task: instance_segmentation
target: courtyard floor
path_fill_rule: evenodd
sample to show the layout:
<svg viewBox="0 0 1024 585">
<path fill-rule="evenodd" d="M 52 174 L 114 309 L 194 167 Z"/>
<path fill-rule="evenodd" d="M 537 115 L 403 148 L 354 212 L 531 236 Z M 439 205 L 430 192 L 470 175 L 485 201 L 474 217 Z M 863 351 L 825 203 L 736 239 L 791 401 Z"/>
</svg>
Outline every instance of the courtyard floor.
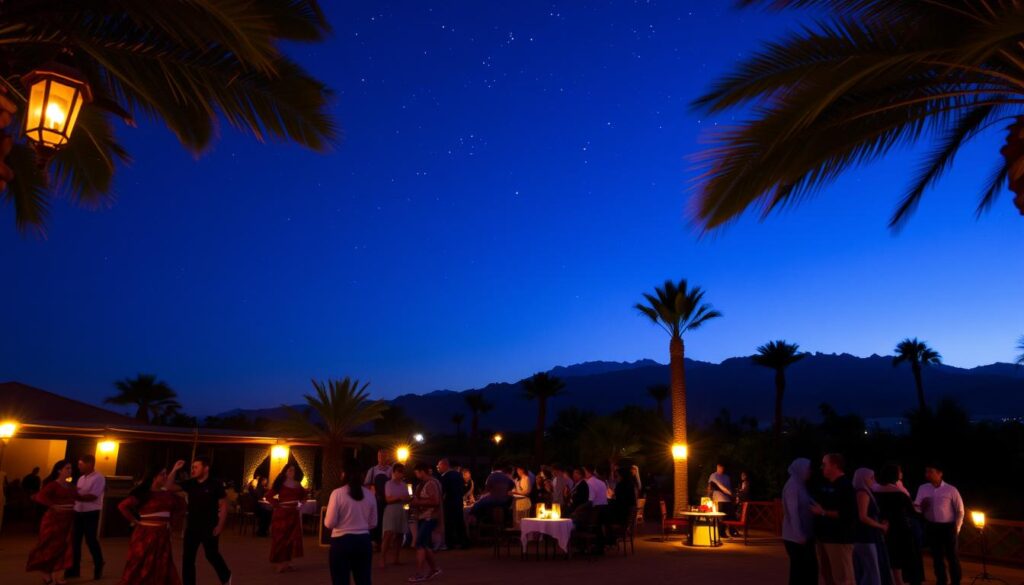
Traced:
<svg viewBox="0 0 1024 585">
<path fill-rule="evenodd" d="M 787 583 L 787 559 L 780 541 L 765 537 L 752 539 L 750 546 L 730 542 L 717 549 L 695 549 L 682 546 L 679 541 L 661 542 L 658 536 L 648 534 L 638 537 L 635 555 L 627 557 L 612 553 L 597 559 L 581 558 L 536 560 L 532 553 L 523 561 L 514 547 L 511 555 L 495 559 L 489 546 L 437 553 L 444 574 L 433 581 L 440 584 L 463 585 L 505 583 L 521 584 L 541 581 L 559 583 L 619 583 L 627 585 L 678 583 L 720 585 L 734 583 L 768 585 Z M 267 561 L 269 539 L 228 533 L 222 540 L 221 550 L 233 571 L 233 585 L 265 585 L 326 584 L 330 583 L 326 550 L 317 546 L 314 537 L 306 538 L 306 555 L 295 563 L 297 571 L 282 575 L 275 574 Z M 0 582 L 4 585 L 39 584 L 39 575 L 24 573 L 25 558 L 35 541 L 30 535 L 0 537 Z M 102 541 L 108 569 L 102 583 L 112 585 L 118 581 L 124 563 L 128 539 L 116 538 Z M 402 585 L 413 572 L 413 551 L 402 550 L 403 566 L 374 569 L 373 582 L 382 585 Z M 990 572 L 1012 585 L 1024 585 L 1024 570 L 996 566 Z M 216 585 L 215 575 L 200 554 L 198 572 L 200 585 Z M 964 563 L 965 584 L 982 570 L 979 563 Z M 86 552 L 82 573 L 91 576 L 91 563 Z M 180 545 L 176 542 L 175 555 L 179 558 Z M 91 583 L 90 578 L 70 583 Z"/>
</svg>

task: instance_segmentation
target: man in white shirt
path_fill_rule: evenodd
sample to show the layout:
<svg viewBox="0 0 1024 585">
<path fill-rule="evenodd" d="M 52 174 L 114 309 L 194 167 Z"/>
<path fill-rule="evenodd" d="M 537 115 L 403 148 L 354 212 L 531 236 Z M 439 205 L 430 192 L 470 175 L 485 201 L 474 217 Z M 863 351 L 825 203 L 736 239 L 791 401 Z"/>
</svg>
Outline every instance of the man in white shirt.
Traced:
<svg viewBox="0 0 1024 585">
<path fill-rule="evenodd" d="M 80 457 L 77 464 L 80 475 L 77 481 L 78 499 L 74 505 L 75 514 L 72 547 L 73 554 L 72 565 L 65 573 L 65 578 L 76 578 L 80 576 L 83 536 L 89 549 L 93 562 L 95 581 L 102 578 L 104 562 L 98 538 L 98 532 L 105 491 L 105 477 L 95 470 L 95 457 L 89 453 Z"/>
<path fill-rule="evenodd" d="M 589 489 L 589 498 L 592 506 L 607 506 L 608 503 L 607 486 L 606 482 L 598 477 L 593 466 L 588 465 L 584 467 L 586 481 Z"/>
<path fill-rule="evenodd" d="M 708 485 L 708 489 L 709 495 L 716 507 L 716 511 L 726 514 L 726 519 L 730 520 L 735 519 L 735 508 L 733 504 L 734 497 L 731 485 L 731 479 L 726 473 L 726 469 L 723 463 L 716 464 L 716 471 L 709 476 Z M 730 536 L 738 535 L 738 530 L 732 529 L 729 533 Z"/>
<path fill-rule="evenodd" d="M 965 517 L 964 506 L 960 493 L 955 487 L 943 481 L 943 470 L 939 465 L 933 464 L 926 467 L 925 476 L 927 482 L 919 487 L 914 505 L 922 514 L 925 520 L 925 536 L 933 557 L 933 565 L 937 585 L 960 585 L 962 574 L 960 563 L 957 554 L 957 538 Z"/>
</svg>

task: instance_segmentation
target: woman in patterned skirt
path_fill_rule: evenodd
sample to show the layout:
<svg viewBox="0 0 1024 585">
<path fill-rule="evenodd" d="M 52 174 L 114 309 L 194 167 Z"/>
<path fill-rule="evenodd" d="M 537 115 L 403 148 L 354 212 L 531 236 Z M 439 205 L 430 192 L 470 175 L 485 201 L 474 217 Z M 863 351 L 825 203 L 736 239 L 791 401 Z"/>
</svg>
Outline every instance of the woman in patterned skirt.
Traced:
<svg viewBox="0 0 1024 585">
<path fill-rule="evenodd" d="M 35 497 L 37 502 L 49 507 L 41 520 L 37 545 L 30 552 L 26 568 L 27 572 L 41 572 L 45 585 L 52 585 L 56 582 L 62 585 L 66 582 L 59 577 L 60 573 L 72 565 L 72 530 L 74 522 L 74 503 L 77 497 L 76 487 L 68 481 L 71 475 L 71 463 L 63 459 L 55 464 L 51 473 L 44 481 L 41 490 Z"/>
<path fill-rule="evenodd" d="M 265 497 L 273 505 L 273 513 L 271 523 L 271 541 L 270 562 L 275 564 L 278 572 L 292 571 L 291 559 L 303 556 L 303 537 L 300 510 L 301 505 L 306 499 L 307 493 L 301 484 L 303 475 L 301 470 L 295 463 L 287 464 L 277 477 Z"/>
<path fill-rule="evenodd" d="M 164 489 L 167 479 L 167 469 L 152 469 L 137 486 L 131 490 L 128 497 L 119 504 L 118 509 L 133 526 L 126 564 L 118 585 L 181 585 L 180 577 L 172 555 L 171 528 L 172 519 L 183 513 L 185 506 L 183 498 Z"/>
</svg>

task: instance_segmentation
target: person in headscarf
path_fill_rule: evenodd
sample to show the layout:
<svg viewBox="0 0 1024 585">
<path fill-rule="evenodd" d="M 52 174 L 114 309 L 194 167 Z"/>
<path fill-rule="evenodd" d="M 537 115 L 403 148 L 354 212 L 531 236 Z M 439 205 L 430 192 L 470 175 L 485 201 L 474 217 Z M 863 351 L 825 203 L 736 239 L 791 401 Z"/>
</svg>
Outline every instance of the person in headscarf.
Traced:
<svg viewBox="0 0 1024 585">
<path fill-rule="evenodd" d="M 792 462 L 788 470 L 790 476 L 783 489 L 782 494 L 783 515 L 782 536 L 790 562 L 789 585 L 818 585 L 818 568 L 813 535 L 813 515 L 811 511 L 812 500 L 806 484 L 811 475 L 811 460 L 804 458 L 798 458 Z"/>
<path fill-rule="evenodd" d="M 853 486 L 855 491 L 858 513 L 858 520 L 855 531 L 854 550 L 854 569 L 857 585 L 892 585 L 892 576 L 888 561 L 884 538 L 889 529 L 889 523 L 880 520 L 880 511 L 874 496 L 875 475 L 873 469 L 861 468 L 854 473 Z"/>
</svg>

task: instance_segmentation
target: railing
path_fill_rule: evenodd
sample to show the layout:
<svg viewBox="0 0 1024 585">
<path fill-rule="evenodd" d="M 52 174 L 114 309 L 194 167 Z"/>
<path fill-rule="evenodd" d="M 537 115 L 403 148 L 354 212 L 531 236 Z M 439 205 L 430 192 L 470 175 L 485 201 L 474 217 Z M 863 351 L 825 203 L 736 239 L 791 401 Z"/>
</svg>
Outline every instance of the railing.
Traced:
<svg viewBox="0 0 1024 585">
<path fill-rule="evenodd" d="M 776 535 L 781 535 L 782 513 L 781 500 L 776 500 L 772 501 L 754 501 L 748 502 L 747 513 L 748 526 L 753 529 L 761 529 L 766 530 Z"/>
<path fill-rule="evenodd" d="M 984 544 L 981 531 L 972 524 L 967 518 L 959 536 L 959 548 L 962 556 L 976 558 L 982 557 L 983 543 L 989 560 L 997 562 L 1018 565 L 1024 565 L 1024 522 L 987 518 L 984 530 Z"/>
</svg>

